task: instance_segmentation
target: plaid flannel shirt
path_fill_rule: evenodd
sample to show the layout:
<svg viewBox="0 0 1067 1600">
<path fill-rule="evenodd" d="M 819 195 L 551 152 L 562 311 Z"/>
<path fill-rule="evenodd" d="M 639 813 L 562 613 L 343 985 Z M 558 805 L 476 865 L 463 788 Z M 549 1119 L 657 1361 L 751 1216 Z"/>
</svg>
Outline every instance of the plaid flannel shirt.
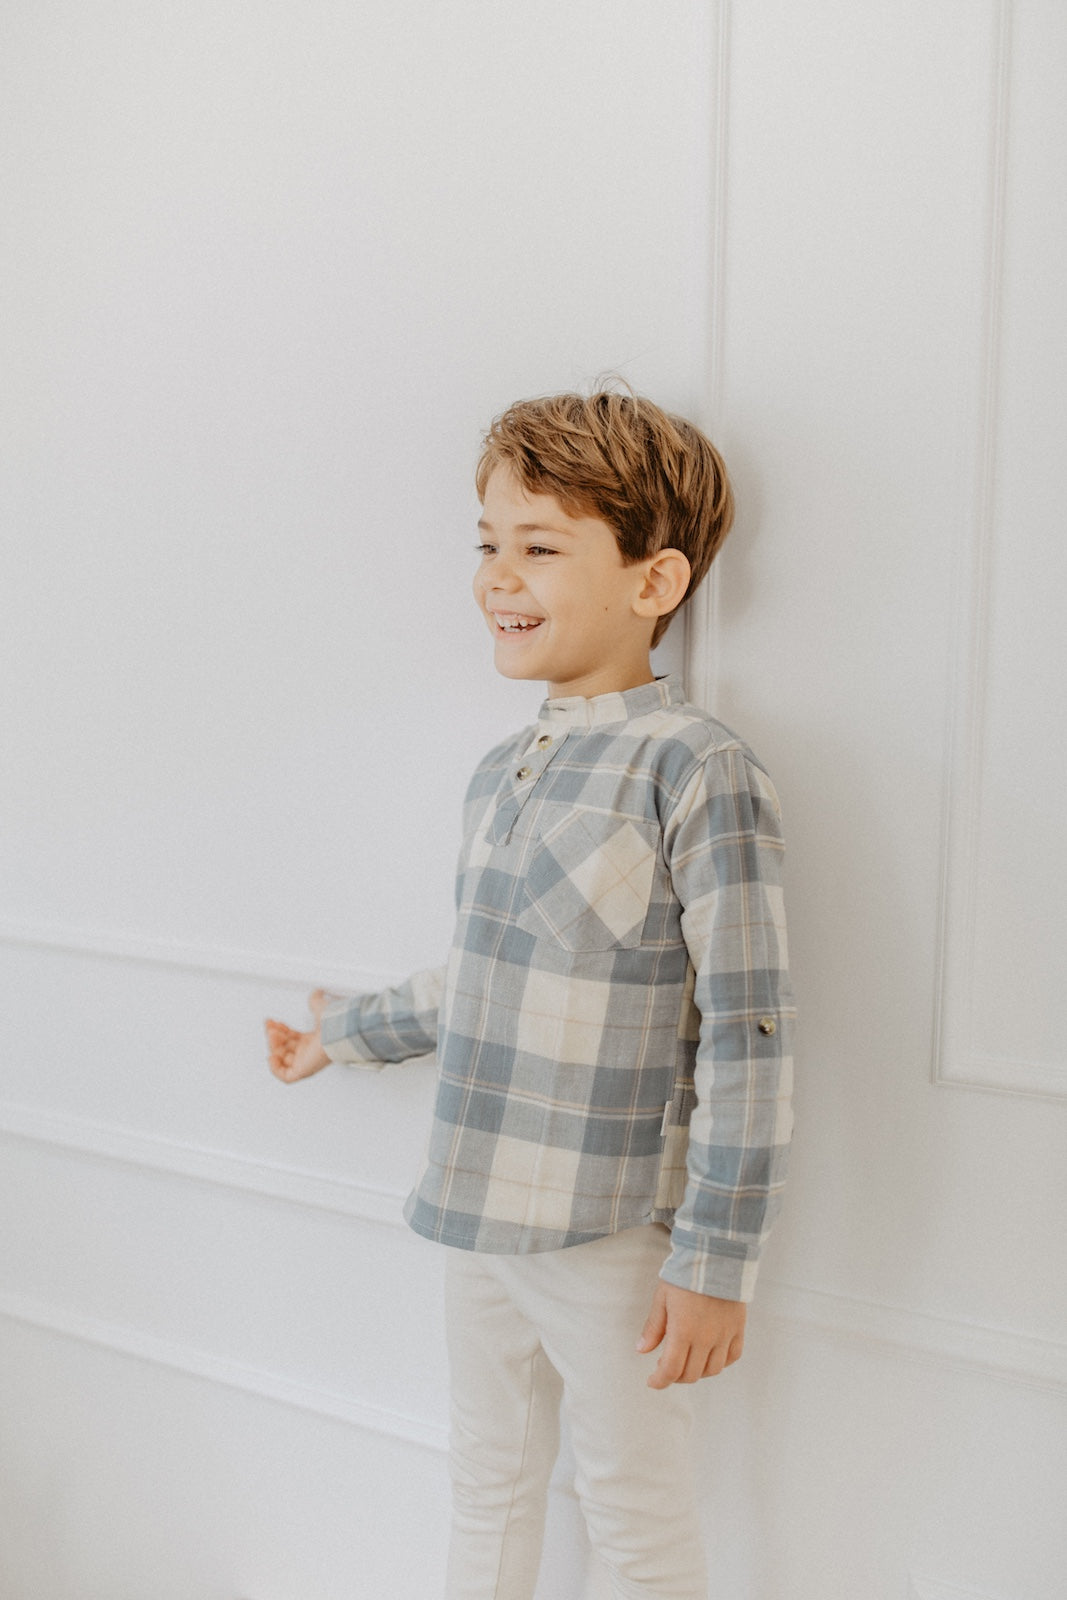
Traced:
<svg viewBox="0 0 1067 1600">
<path fill-rule="evenodd" d="M 449 962 L 381 994 L 356 997 L 324 1013 L 321 1038 L 332 1060 L 372 1066 L 436 1051 L 440 1077 L 425 1163 L 404 1215 L 419 1234 L 461 1248 L 508 1254 L 562 1248 L 652 1220 L 672 1225 L 672 1250 L 661 1275 L 679 1286 L 732 1299 L 750 1299 L 761 1245 L 779 1204 L 791 1126 L 792 1022 L 781 884 L 782 836 L 774 787 L 750 751 L 710 715 L 690 704 L 673 676 L 623 693 L 545 701 L 537 724 L 487 754 L 468 787 L 457 881 L 457 924 Z"/>
</svg>

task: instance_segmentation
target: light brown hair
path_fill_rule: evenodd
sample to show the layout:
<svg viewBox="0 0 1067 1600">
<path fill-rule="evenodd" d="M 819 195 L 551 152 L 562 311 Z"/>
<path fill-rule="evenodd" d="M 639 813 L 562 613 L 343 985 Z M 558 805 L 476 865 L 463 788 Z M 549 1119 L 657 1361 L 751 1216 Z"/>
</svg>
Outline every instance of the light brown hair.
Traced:
<svg viewBox="0 0 1067 1600">
<path fill-rule="evenodd" d="M 713 445 L 693 424 L 634 394 L 603 390 L 587 397 L 572 392 L 517 402 L 494 420 L 486 435 L 476 471 L 477 492 L 482 499 L 491 472 L 498 466 L 509 466 L 529 493 L 551 493 L 570 514 L 596 517 L 613 528 L 623 560 L 631 565 L 667 548 L 679 549 L 691 563 L 691 577 L 682 603 L 701 583 L 733 520 L 733 496 L 723 461 Z M 650 642 L 655 646 L 669 625 L 673 612 L 658 619 Z"/>
</svg>

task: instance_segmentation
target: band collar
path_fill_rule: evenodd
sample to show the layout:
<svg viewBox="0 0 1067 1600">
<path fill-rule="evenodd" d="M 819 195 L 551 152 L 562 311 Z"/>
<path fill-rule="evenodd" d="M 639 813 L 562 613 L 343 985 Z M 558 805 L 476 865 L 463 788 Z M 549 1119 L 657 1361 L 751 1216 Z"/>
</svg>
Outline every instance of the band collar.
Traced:
<svg viewBox="0 0 1067 1600">
<path fill-rule="evenodd" d="M 538 720 L 551 726 L 584 729 L 624 722 L 685 701 L 685 693 L 679 675 L 671 674 L 626 691 L 608 693 L 588 698 L 579 696 L 544 700 Z"/>
</svg>

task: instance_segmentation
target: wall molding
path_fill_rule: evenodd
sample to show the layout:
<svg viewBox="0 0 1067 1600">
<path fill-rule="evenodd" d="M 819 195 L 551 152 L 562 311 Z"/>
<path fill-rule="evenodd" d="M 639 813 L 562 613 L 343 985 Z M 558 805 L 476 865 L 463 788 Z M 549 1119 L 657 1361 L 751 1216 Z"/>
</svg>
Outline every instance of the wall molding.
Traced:
<svg viewBox="0 0 1067 1600">
<path fill-rule="evenodd" d="M 134 962 L 209 974 L 219 977 L 292 987 L 302 991 L 320 985 L 346 993 L 385 988 L 398 981 L 395 974 L 300 956 L 279 956 L 265 952 L 175 940 L 124 930 L 91 928 L 77 924 L 12 918 L 0 918 L 0 944 L 127 963 Z"/>
<path fill-rule="evenodd" d="M 274 1372 L 219 1356 L 124 1325 L 111 1323 L 52 1306 L 31 1297 L 0 1291 L 0 1317 L 48 1333 L 248 1394 L 335 1421 L 445 1456 L 448 1450 L 448 1424 L 433 1422 L 334 1391 L 288 1379 Z M 569 1472 L 566 1456 L 561 1454 L 550 1479 L 550 1491 L 576 1502 L 577 1492 Z"/>
<path fill-rule="evenodd" d="M 720 437 L 723 415 L 725 299 L 731 14 L 730 0 L 719 0 L 714 10 L 711 75 L 713 97 L 711 131 L 710 237 L 708 243 L 709 281 L 707 308 L 708 320 L 701 422 L 714 442 Z M 684 661 L 687 691 L 694 702 L 714 711 L 721 678 L 719 647 L 720 631 L 720 587 L 717 564 L 713 564 L 705 580 L 685 609 Z"/>
<path fill-rule="evenodd" d="M 970 510 L 963 524 L 957 554 L 957 607 L 954 627 L 943 833 L 933 1080 L 936 1084 L 974 1087 L 970 1025 L 974 977 L 975 911 L 973 888 L 977 860 L 983 713 L 987 696 L 983 647 L 987 636 L 995 488 L 1008 113 L 1010 24 L 1009 0 L 993 0 L 990 9 L 993 40 L 987 160 L 988 180 L 977 391 L 971 459 Z"/>
<path fill-rule="evenodd" d="M 1067 1393 L 1067 1345 L 1008 1330 L 764 1279 L 760 1286 L 759 1305 L 769 1316 L 824 1338 L 844 1341 L 894 1359 L 971 1373 L 981 1378 Z M 258 1195 L 284 1203 L 331 1211 L 373 1225 L 403 1228 L 403 1192 L 362 1185 L 299 1170 L 30 1107 L 0 1102 L 0 1136 L 29 1141 L 74 1157 L 102 1160 Z"/>
<path fill-rule="evenodd" d="M 1067 1393 L 1067 1344 L 956 1318 L 946 1318 L 898 1306 L 776 1282 L 761 1285 L 759 1303 L 770 1315 L 824 1337 L 864 1347 L 873 1353 L 884 1351 L 894 1359 L 968 1373 L 984 1379 Z"/>
<path fill-rule="evenodd" d="M 952 678 L 950 688 L 941 873 L 933 1082 L 942 1086 L 1053 1098 L 1067 1097 L 1067 1063 L 993 1057 L 977 1048 L 971 1028 L 975 982 L 976 910 L 974 892 L 979 847 L 992 563 L 994 546 L 1008 151 L 1011 107 L 1013 0 L 990 0 L 991 59 L 987 151 L 988 176 L 977 387 L 970 461 L 971 482 L 969 511 L 961 531 L 956 562 L 957 610 L 954 625 Z"/>
<path fill-rule="evenodd" d="M 8 1102 L 0 1102 L 0 1136 L 33 1142 L 52 1149 L 260 1195 L 275 1200 L 341 1214 L 375 1224 L 403 1227 L 402 1207 L 406 1192 L 362 1185 L 300 1169 L 249 1158 L 188 1142 L 171 1141 L 133 1130 Z"/>
<path fill-rule="evenodd" d="M 437 1452 L 447 1450 L 447 1425 L 434 1423 L 315 1386 L 299 1383 L 283 1376 L 126 1326 L 110 1323 L 37 1301 L 32 1297 L 0 1291 L 0 1315 L 6 1319 L 257 1396 Z"/>
</svg>

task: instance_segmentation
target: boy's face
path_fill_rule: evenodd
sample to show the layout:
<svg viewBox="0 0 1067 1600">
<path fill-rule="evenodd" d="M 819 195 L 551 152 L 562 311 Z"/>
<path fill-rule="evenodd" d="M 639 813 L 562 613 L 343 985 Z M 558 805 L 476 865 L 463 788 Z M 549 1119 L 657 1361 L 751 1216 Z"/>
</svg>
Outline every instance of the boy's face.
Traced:
<svg viewBox="0 0 1067 1600">
<path fill-rule="evenodd" d="M 653 680 L 648 654 L 654 619 L 635 613 L 634 602 L 644 587 L 646 563 L 624 564 L 613 529 L 595 517 L 567 513 L 553 495 L 529 493 L 507 467 L 497 467 L 487 482 L 481 522 L 481 561 L 474 580 L 473 591 L 494 639 L 495 666 L 506 678 L 546 680 L 551 697 L 588 696 L 628 689 Z"/>
</svg>

